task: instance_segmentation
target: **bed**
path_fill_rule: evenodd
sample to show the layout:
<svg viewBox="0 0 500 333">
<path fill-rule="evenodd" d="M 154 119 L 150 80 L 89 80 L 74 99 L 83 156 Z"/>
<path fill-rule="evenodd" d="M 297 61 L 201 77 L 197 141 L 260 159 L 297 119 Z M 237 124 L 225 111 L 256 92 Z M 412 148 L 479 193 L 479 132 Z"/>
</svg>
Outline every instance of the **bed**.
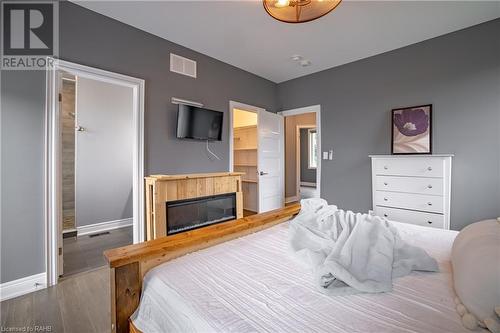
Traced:
<svg viewBox="0 0 500 333">
<path fill-rule="evenodd" d="M 313 284 L 311 273 L 295 261 L 288 251 L 287 222 L 282 222 L 298 211 L 298 207 L 293 208 L 287 207 L 287 214 L 267 216 L 267 222 L 245 229 L 249 234 L 256 227 L 264 230 L 215 245 L 204 243 L 205 249 L 182 256 L 183 251 L 171 256 L 155 257 L 155 265 L 138 264 L 139 286 L 113 271 L 125 266 L 112 267 L 112 286 L 122 289 L 116 279 L 125 281 L 133 287 L 124 292 L 118 291 L 123 296 L 112 295 L 116 323 L 123 322 L 117 331 L 122 331 L 124 323 L 119 313 L 124 309 L 131 321 L 130 330 L 136 332 L 286 332 L 466 332 L 455 309 L 451 277 L 450 250 L 457 232 L 398 223 L 394 223 L 405 240 L 425 248 L 439 263 L 440 273 L 413 272 L 408 276 L 395 280 L 393 292 L 378 294 L 362 294 L 332 297 L 320 293 Z M 117 252 L 108 254 L 110 262 L 117 258 Z M 141 250 L 124 251 L 136 257 Z M 137 262 L 148 262 L 143 255 L 138 257 Z M 141 271 L 140 267 L 150 267 L 147 274 Z M 133 302 L 123 301 L 133 294 Z M 140 304 L 137 297 L 142 292 Z M 181 238 L 177 244 L 184 244 Z"/>
</svg>

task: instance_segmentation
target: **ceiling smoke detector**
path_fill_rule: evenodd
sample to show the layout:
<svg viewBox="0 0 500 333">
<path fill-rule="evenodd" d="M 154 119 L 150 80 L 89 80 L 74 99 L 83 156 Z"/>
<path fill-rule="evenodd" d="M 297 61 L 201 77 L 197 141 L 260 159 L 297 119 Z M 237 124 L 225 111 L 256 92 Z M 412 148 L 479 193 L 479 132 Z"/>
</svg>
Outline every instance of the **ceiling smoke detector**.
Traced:
<svg viewBox="0 0 500 333">
<path fill-rule="evenodd" d="M 306 59 L 302 60 L 301 59 L 300 64 L 303 68 L 304 67 L 310 66 L 312 64 L 311 61 L 310 61 Z"/>
</svg>

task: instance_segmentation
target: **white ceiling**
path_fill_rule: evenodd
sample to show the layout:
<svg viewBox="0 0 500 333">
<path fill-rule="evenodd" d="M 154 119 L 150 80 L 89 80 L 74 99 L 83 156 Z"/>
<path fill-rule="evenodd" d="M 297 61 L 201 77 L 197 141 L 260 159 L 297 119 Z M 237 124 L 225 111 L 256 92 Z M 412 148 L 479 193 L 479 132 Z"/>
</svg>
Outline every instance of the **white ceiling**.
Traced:
<svg viewBox="0 0 500 333">
<path fill-rule="evenodd" d="M 288 24 L 274 20 L 265 12 L 261 1 L 73 1 L 80 5 L 166 39 L 278 83 L 395 49 L 500 17 L 500 1 L 481 2 L 477 1 L 344 1 L 331 13 L 317 20 L 301 24 Z M 313 63 L 303 68 L 289 58 L 295 54 L 302 55 Z"/>
</svg>

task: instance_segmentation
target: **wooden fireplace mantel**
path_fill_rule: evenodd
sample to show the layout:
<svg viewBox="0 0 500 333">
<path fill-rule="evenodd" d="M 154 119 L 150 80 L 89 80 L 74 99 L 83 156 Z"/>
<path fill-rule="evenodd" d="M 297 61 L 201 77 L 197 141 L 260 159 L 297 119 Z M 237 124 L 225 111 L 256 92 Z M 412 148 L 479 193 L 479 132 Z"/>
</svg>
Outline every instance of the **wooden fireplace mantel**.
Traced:
<svg viewBox="0 0 500 333">
<path fill-rule="evenodd" d="M 246 173 L 240 172 L 220 172 L 216 173 L 205 173 L 189 174 L 167 175 L 161 174 L 148 176 L 146 179 L 150 178 L 158 180 L 173 180 L 190 179 L 211 178 L 220 177 L 237 176 L 241 176 L 245 174 Z"/>
<path fill-rule="evenodd" d="M 162 237 L 167 236 L 167 225 L 166 202 L 179 200 L 190 199 L 215 195 L 231 193 L 236 193 L 236 204 L 237 218 L 243 218 L 243 200 L 242 195 L 241 176 L 245 173 L 237 172 L 219 172 L 217 173 L 187 174 L 169 175 L 152 175 L 145 178 L 146 220 L 146 240 L 150 240 Z"/>
</svg>

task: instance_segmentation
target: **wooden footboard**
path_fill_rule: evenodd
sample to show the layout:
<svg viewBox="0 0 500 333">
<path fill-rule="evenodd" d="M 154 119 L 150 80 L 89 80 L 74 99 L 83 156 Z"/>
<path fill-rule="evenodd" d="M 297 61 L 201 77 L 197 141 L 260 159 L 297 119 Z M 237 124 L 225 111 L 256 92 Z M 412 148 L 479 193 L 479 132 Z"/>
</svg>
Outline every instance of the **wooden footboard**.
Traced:
<svg viewBox="0 0 500 333">
<path fill-rule="evenodd" d="M 135 326 L 131 320 L 129 320 L 129 333 L 144 333 L 142 332 L 138 329 Z"/>
<path fill-rule="evenodd" d="M 265 229 L 288 220 L 298 213 L 300 209 L 300 204 L 294 204 L 284 208 L 206 227 L 182 233 L 172 236 L 160 238 L 150 241 L 105 251 L 104 255 L 108 262 L 110 269 L 111 311 L 111 332 L 125 333 L 129 331 L 129 318 L 139 305 L 143 276 L 152 268 L 160 264 L 186 254 Z"/>
</svg>

